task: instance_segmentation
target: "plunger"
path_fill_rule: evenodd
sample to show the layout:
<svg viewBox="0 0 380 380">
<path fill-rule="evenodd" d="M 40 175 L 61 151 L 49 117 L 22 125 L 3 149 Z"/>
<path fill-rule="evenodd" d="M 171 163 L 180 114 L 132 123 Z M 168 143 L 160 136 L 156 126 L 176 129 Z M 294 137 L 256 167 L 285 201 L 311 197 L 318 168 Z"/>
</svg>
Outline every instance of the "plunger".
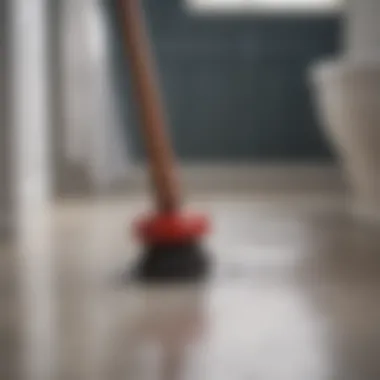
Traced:
<svg viewBox="0 0 380 380">
<path fill-rule="evenodd" d="M 143 13 L 139 0 L 117 0 L 122 24 L 124 48 L 130 64 L 130 69 L 135 98 L 139 109 L 140 125 L 145 145 L 156 208 L 152 213 L 139 217 L 134 226 L 134 231 L 144 248 L 144 252 L 139 258 L 135 271 L 136 278 L 148 282 L 185 281 L 200 280 L 206 277 L 209 268 L 207 256 L 202 246 L 202 239 L 209 229 L 208 219 L 204 215 L 182 211 L 180 188 L 176 170 L 174 156 L 167 129 L 167 124 L 158 83 L 155 75 L 154 62 L 151 51 Z"/>
</svg>

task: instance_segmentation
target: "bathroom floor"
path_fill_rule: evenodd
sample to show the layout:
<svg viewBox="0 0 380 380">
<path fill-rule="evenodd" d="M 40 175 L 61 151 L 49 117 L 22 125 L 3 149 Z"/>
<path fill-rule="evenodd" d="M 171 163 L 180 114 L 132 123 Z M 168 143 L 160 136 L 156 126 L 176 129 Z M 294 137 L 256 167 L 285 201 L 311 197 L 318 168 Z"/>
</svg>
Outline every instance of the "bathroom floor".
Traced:
<svg viewBox="0 0 380 380">
<path fill-rule="evenodd" d="M 141 198 L 115 198 L 99 201 L 74 201 L 62 203 L 55 209 L 42 213 L 26 212 L 23 216 L 17 243 L 11 246 L 4 243 L 2 249 L 1 340 L 1 379 L 93 379 L 170 380 L 174 379 L 247 380 L 368 380 L 380 378 L 380 306 L 378 301 L 380 286 L 380 228 L 368 223 L 352 220 L 340 196 L 240 194 L 201 194 L 192 198 L 192 206 L 209 214 L 215 229 L 206 244 L 214 261 L 212 276 L 204 286 L 142 287 L 132 283 L 121 283 L 118 276 L 136 257 L 137 248 L 129 234 L 128 225 L 135 215 L 148 206 Z"/>
</svg>

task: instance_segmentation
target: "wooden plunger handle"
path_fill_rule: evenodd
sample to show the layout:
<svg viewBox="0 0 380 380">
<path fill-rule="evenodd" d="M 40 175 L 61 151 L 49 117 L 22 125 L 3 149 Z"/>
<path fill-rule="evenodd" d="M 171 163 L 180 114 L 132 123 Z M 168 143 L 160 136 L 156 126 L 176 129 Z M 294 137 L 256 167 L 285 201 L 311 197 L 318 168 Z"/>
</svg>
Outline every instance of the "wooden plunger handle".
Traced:
<svg viewBox="0 0 380 380">
<path fill-rule="evenodd" d="M 179 201 L 179 190 L 174 165 L 174 158 L 166 128 L 167 124 L 163 108 L 159 89 L 154 70 L 154 63 L 151 52 L 143 15 L 139 0 L 118 0 L 123 29 L 123 34 L 126 53 L 130 63 L 131 75 L 136 97 L 139 107 L 142 130 L 149 162 L 152 184 L 156 194 L 156 200 L 159 211 L 166 212 L 176 211 Z"/>
</svg>

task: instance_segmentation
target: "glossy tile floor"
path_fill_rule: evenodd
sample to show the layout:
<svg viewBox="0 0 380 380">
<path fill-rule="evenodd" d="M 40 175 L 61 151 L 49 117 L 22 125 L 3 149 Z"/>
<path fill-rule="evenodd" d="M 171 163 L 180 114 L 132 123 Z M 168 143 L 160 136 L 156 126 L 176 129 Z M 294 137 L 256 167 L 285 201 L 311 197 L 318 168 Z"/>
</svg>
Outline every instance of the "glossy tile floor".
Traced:
<svg viewBox="0 0 380 380">
<path fill-rule="evenodd" d="M 1 249 L 1 340 L 0 379 L 135 380 L 364 380 L 380 379 L 380 227 L 355 220 L 346 212 L 343 198 L 338 196 L 211 194 L 192 198 L 194 208 L 203 210 L 211 216 L 215 230 L 206 243 L 214 262 L 214 272 L 204 287 L 139 287 L 134 283 L 124 284 L 118 283 L 119 275 L 136 257 L 137 247 L 128 235 L 128 226 L 134 216 L 147 207 L 146 201 L 138 198 L 67 202 L 44 212 L 24 211 L 16 244 L 4 243 Z"/>
</svg>

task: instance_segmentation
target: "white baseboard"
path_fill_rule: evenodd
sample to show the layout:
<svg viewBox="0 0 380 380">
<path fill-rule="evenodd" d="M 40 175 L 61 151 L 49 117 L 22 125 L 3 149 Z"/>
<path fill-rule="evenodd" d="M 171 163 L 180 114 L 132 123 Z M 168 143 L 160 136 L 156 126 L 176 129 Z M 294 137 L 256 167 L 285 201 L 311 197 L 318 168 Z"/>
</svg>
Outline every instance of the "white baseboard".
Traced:
<svg viewBox="0 0 380 380">
<path fill-rule="evenodd" d="M 183 184 L 183 188 L 189 191 L 213 191 L 217 192 L 222 191 L 285 192 L 339 192 L 345 189 L 343 177 L 340 170 L 337 166 L 329 164 L 315 164 L 310 164 L 183 164 L 179 169 L 181 179 Z M 146 168 L 142 165 L 129 168 L 127 181 L 118 189 L 127 189 L 131 191 L 145 192 L 143 191 L 148 188 L 148 177 Z"/>
</svg>

